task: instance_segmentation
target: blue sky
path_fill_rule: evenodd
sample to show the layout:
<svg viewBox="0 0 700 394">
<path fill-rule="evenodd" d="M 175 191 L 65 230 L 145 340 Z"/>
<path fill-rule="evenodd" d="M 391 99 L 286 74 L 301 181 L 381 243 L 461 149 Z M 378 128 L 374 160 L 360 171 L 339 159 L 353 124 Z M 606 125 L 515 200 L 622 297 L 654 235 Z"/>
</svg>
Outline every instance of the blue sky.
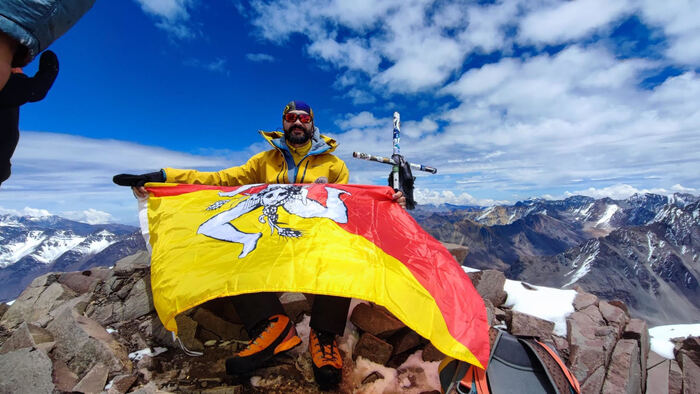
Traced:
<svg viewBox="0 0 700 394">
<path fill-rule="evenodd" d="M 419 203 L 438 202 L 486 205 L 535 197 L 561 198 L 574 194 L 623 198 L 635 192 L 700 192 L 700 5 L 697 1 L 670 2 L 621 0 L 537 1 L 316 0 L 296 1 L 99 0 L 77 25 L 51 46 L 61 61 L 59 77 L 45 100 L 21 107 L 21 139 L 13 160 L 13 176 L 0 187 L 0 212 L 57 214 L 88 221 L 136 222 L 135 201 L 128 190 L 111 184 L 113 174 L 150 172 L 165 166 L 211 170 L 242 164 L 251 154 L 266 148 L 256 131 L 280 128 L 282 107 L 291 99 L 306 100 L 315 110 L 317 127 L 340 142 L 337 154 L 350 166 L 352 184 L 385 184 L 388 166 L 352 159 L 353 150 L 382 155 L 391 154 L 391 115 L 398 110 L 402 117 L 402 151 L 410 161 L 438 167 L 438 175 L 418 174 L 416 195 Z M 24 70 L 30 75 L 36 71 L 36 61 Z"/>
</svg>

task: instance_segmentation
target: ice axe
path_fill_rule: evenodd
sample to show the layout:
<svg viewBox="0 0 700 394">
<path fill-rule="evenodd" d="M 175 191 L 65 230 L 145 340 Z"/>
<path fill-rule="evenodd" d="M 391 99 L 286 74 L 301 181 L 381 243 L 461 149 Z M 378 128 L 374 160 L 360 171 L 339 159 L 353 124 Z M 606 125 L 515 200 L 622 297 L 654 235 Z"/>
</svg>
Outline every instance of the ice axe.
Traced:
<svg viewBox="0 0 700 394">
<path fill-rule="evenodd" d="M 415 206 L 415 201 L 413 198 L 413 184 L 415 179 L 411 172 L 411 168 L 435 174 L 438 170 L 433 167 L 407 162 L 400 153 L 400 116 L 398 112 L 394 112 L 393 117 L 393 153 L 391 158 L 382 157 L 359 152 L 353 152 L 353 157 L 392 165 L 392 171 L 389 177 L 389 184 L 394 190 L 401 191 L 406 198 L 407 208 L 412 210 Z"/>
</svg>

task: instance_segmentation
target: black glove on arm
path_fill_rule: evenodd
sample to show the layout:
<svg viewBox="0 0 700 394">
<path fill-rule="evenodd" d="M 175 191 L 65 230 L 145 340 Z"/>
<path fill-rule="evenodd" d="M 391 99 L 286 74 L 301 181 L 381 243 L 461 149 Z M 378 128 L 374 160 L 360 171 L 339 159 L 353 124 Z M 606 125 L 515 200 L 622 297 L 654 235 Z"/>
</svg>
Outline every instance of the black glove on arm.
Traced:
<svg viewBox="0 0 700 394">
<path fill-rule="evenodd" d="M 412 174 L 410 166 L 401 155 L 392 155 L 392 159 L 399 162 L 399 185 L 394 185 L 393 171 L 389 173 L 389 185 L 396 190 L 401 191 L 406 199 L 406 209 L 413 210 L 416 205 L 413 195 L 415 178 Z"/>
<path fill-rule="evenodd" d="M 123 186 L 128 186 L 135 187 L 142 186 L 149 182 L 165 182 L 165 178 L 162 171 L 155 172 L 138 175 L 128 174 L 118 174 L 113 177 L 113 182 L 118 185 Z"/>
</svg>

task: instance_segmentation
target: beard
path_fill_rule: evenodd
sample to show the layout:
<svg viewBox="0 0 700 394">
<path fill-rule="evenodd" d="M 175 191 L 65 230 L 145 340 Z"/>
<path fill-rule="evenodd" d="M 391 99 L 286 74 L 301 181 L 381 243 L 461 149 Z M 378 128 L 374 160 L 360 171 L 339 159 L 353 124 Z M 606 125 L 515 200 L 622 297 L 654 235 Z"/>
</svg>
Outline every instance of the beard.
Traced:
<svg viewBox="0 0 700 394">
<path fill-rule="evenodd" d="M 313 135 L 313 125 L 310 131 L 300 126 L 291 126 L 290 128 L 284 131 L 284 135 L 286 140 L 291 143 L 296 145 L 305 143 L 310 140 Z M 302 135 L 293 134 L 292 132 L 297 129 L 303 131 Z"/>
</svg>

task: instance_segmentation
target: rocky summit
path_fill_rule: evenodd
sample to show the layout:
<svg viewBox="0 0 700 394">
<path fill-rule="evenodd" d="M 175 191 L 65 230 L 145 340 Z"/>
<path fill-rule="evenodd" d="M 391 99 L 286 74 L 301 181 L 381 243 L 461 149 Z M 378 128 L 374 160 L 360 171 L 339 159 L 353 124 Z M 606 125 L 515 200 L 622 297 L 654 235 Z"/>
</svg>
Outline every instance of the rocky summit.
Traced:
<svg viewBox="0 0 700 394">
<path fill-rule="evenodd" d="M 185 347 L 201 356 L 187 355 L 163 327 L 154 310 L 150 285 L 149 255 L 142 252 L 122 259 L 112 268 L 95 268 L 83 271 L 45 274 L 35 279 L 10 306 L 0 305 L 0 393 L 45 393 L 68 392 L 91 393 L 269 393 L 317 393 L 306 342 L 245 377 L 232 377 L 225 374 L 224 360 L 244 345 L 248 338 L 230 302 L 225 299 L 214 300 L 178 315 L 179 337 Z M 559 336 L 554 333 L 554 323 L 512 310 L 505 306 L 504 275 L 497 270 L 470 273 L 471 280 L 486 303 L 490 324 L 518 335 L 534 336 L 556 349 L 581 384 L 584 393 L 697 393 L 700 386 L 700 338 L 688 338 L 677 342 L 674 360 L 665 359 L 650 351 L 647 323 L 643 320 L 631 318 L 624 302 L 603 300 L 579 287 L 573 303 L 574 312 L 567 317 L 567 335 Z M 343 382 L 336 393 L 440 393 L 437 377 L 438 363 L 444 356 L 429 343 L 380 306 L 354 300 L 346 332 L 339 344 L 344 357 Z M 280 298 L 288 315 L 295 320 L 300 336 L 307 341 L 311 294 L 281 293 Z M 466 247 L 446 244 L 457 259 L 466 257 Z M 538 291 L 535 287 L 524 285 L 528 291 Z"/>
</svg>

